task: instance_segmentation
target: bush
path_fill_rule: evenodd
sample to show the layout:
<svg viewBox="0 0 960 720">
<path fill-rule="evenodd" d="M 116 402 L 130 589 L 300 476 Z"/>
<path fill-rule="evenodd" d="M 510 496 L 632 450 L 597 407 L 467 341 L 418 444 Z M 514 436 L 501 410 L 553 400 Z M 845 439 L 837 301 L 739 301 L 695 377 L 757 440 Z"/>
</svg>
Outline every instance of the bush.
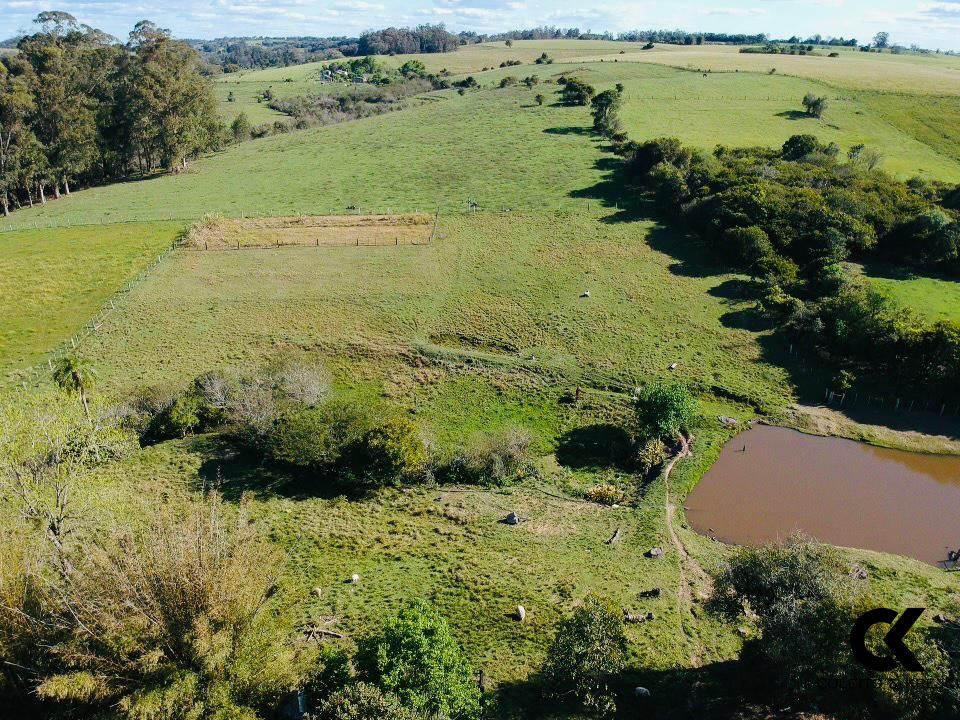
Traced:
<svg viewBox="0 0 960 720">
<path fill-rule="evenodd" d="M 595 92 L 594 88 L 588 84 L 576 78 L 567 78 L 561 90 L 561 98 L 563 103 L 567 105 L 578 106 L 583 106 L 589 103 Z"/>
<path fill-rule="evenodd" d="M 625 496 L 624 492 L 617 486 L 609 484 L 597 484 L 588 489 L 584 497 L 588 501 L 604 505 L 612 506 L 624 502 Z"/>
<path fill-rule="evenodd" d="M 631 172 L 642 176 L 647 174 L 655 167 L 661 163 L 666 163 L 678 168 L 682 168 L 689 164 L 692 153 L 684 147 L 678 139 L 662 137 L 633 146 L 628 160 L 628 166 Z"/>
<path fill-rule="evenodd" d="M 372 422 L 363 410 L 352 404 L 336 401 L 329 401 L 316 408 L 297 406 L 288 409 L 275 421 L 266 438 L 266 449 L 271 459 L 298 467 L 320 470 L 330 470 L 348 467 L 353 460 L 352 455 L 371 428 Z"/>
<path fill-rule="evenodd" d="M 875 604 L 850 576 L 849 567 L 838 550 L 797 536 L 785 543 L 758 548 L 739 548 L 715 580 L 713 607 L 738 621 L 745 606 L 756 614 L 759 638 L 746 643 L 741 661 L 750 664 L 743 672 L 757 679 L 756 686 L 769 695 L 770 700 L 781 704 L 785 697 L 808 704 L 834 708 L 846 714 L 900 718 L 955 718 L 959 703 L 956 686 L 946 679 L 955 672 L 946 653 L 919 628 L 911 633 L 907 642 L 926 670 L 921 683 L 901 669 L 890 673 L 866 673 L 849 651 L 849 633 L 857 617 Z M 883 632 L 875 631 L 866 640 L 878 656 L 888 653 L 881 641 Z"/>
<path fill-rule="evenodd" d="M 736 617 L 745 603 L 757 615 L 760 637 L 750 649 L 776 691 L 807 702 L 821 700 L 829 693 L 824 688 L 833 687 L 857 669 L 847 643 L 851 627 L 859 614 L 856 589 L 841 555 L 834 549 L 797 537 L 784 544 L 755 548 L 740 548 L 715 579 L 715 606 L 729 616 Z"/>
<path fill-rule="evenodd" d="M 316 720 L 417 720 L 420 716 L 404 707 L 394 695 L 384 692 L 374 685 L 363 683 L 356 683 L 334 693 L 320 706 L 316 715 Z"/>
<path fill-rule="evenodd" d="M 657 383 L 646 387 L 639 394 L 635 403 L 635 407 L 638 429 L 641 437 L 653 439 L 668 440 L 676 439 L 682 432 L 688 430 L 699 412 L 698 403 L 687 387 L 682 385 Z"/>
<path fill-rule="evenodd" d="M 408 418 L 394 418 L 387 421 L 368 432 L 364 440 L 360 458 L 361 465 L 360 472 L 367 482 L 375 486 L 397 485 L 406 480 L 419 479 L 428 470 L 429 460 L 426 445 L 416 424 Z"/>
<path fill-rule="evenodd" d="M 426 602 L 418 601 L 409 604 L 396 616 L 388 621 L 380 633 L 361 641 L 357 657 L 358 670 L 364 679 L 397 696 L 405 707 L 434 718 L 454 718 L 466 720 L 477 717 L 481 708 L 481 695 L 473 676 L 473 671 L 453 637 L 445 620 Z"/>
<path fill-rule="evenodd" d="M 481 435 L 454 460 L 455 470 L 455 478 L 460 481 L 499 486 L 508 485 L 521 479 L 530 471 L 532 463 L 531 446 L 533 442 L 533 435 L 522 428 L 509 428 L 498 432 Z"/>
<path fill-rule="evenodd" d="M 276 584 L 283 557 L 258 539 L 243 511 L 235 518 L 216 496 L 191 504 L 181 516 L 162 506 L 145 527 L 119 528 L 111 536 L 92 539 L 70 554 L 72 566 L 68 576 L 46 573 L 53 590 L 45 598 L 47 616 L 55 617 L 60 636 L 42 647 L 49 659 L 34 682 L 36 695 L 49 705 L 78 709 L 80 717 L 212 717 L 255 718 L 275 710 L 284 694 L 311 673 L 316 655 L 295 642 L 295 621 Z"/>
<path fill-rule="evenodd" d="M 611 603 L 594 596 L 588 596 L 583 603 L 572 615 L 561 622 L 549 650 L 543 671 L 545 690 L 549 696 L 562 701 L 572 701 L 586 710 L 607 714 L 614 713 L 616 708 L 612 684 L 624 668 L 627 644 L 621 611 Z"/>
<path fill-rule="evenodd" d="M 637 454 L 637 465 L 639 470 L 642 475 L 646 476 L 654 469 L 663 464 L 667 456 L 667 448 L 663 441 L 658 438 L 646 440 L 640 448 Z"/>
</svg>

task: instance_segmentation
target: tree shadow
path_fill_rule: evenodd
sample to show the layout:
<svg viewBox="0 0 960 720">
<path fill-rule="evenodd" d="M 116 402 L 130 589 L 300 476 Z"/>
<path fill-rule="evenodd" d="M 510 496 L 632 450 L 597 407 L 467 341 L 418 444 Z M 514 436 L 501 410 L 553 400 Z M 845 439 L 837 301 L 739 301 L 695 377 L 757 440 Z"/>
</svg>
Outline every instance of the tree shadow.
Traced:
<svg viewBox="0 0 960 720">
<path fill-rule="evenodd" d="M 564 127 L 553 127 L 544 129 L 543 132 L 547 134 L 558 135 L 568 135 L 593 136 L 594 134 L 593 128 L 588 126 L 566 126 Z"/>
<path fill-rule="evenodd" d="M 739 661 L 731 660 L 711 664 L 696 668 L 680 668 L 660 670 L 631 667 L 621 674 L 615 686 L 617 712 L 615 716 L 618 720 L 730 720 L 743 717 L 744 705 L 756 703 L 751 699 L 759 693 L 751 684 L 751 676 Z M 493 694 L 497 717 L 508 719 L 555 720 L 592 717 L 544 696 L 544 680 L 536 674 L 527 679 L 500 685 Z M 637 693 L 636 688 L 645 688 L 650 694 Z"/>
<path fill-rule="evenodd" d="M 251 495 L 259 499 L 278 497 L 296 500 L 315 498 L 331 499 L 344 496 L 350 499 L 361 499 L 368 494 L 366 490 L 329 473 L 311 471 L 271 463 L 256 455 L 243 449 L 227 434 L 198 436 L 194 438 L 188 447 L 203 458 L 195 482 L 200 490 L 217 490 L 227 501 L 238 501 L 245 495 Z"/>
<path fill-rule="evenodd" d="M 577 469 L 602 469 L 612 467 L 625 468 L 629 466 L 632 452 L 633 442 L 628 432 L 622 427 L 608 423 L 601 423 L 573 429 L 567 432 L 559 438 L 556 453 L 557 461 L 563 465 Z"/>
<path fill-rule="evenodd" d="M 789 110 L 777 113 L 774 116 L 796 121 L 805 120 L 815 120 L 814 116 L 810 115 L 804 111 L 796 110 Z"/>
<path fill-rule="evenodd" d="M 670 272 L 677 276 L 693 278 L 705 278 L 731 272 L 719 263 L 715 255 L 701 238 L 676 226 L 657 225 L 648 233 L 647 240 L 651 248 L 668 255 L 676 261 L 669 266 Z"/>
</svg>

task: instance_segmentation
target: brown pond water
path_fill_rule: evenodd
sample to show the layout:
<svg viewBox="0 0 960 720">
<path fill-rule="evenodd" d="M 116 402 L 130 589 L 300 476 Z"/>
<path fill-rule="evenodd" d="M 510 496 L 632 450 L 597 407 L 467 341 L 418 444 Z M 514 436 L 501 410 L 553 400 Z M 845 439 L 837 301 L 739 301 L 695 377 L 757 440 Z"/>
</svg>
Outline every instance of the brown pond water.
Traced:
<svg viewBox="0 0 960 720">
<path fill-rule="evenodd" d="M 729 543 L 755 545 L 787 537 L 798 530 L 830 544 L 876 550 L 909 556 L 935 565 L 947 559 L 947 549 L 960 549 L 960 457 L 929 455 L 882 449 L 848 440 L 812 436 L 782 428 L 759 425 L 736 436 L 724 448 L 719 459 L 685 501 L 687 519 L 697 531 Z"/>
</svg>

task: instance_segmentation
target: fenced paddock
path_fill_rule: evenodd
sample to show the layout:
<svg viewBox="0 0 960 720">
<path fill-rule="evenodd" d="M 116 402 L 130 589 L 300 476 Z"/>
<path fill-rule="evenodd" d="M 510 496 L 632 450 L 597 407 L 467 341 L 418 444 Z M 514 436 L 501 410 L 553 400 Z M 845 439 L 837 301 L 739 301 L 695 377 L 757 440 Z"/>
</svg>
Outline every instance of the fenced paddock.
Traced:
<svg viewBox="0 0 960 720">
<path fill-rule="evenodd" d="M 234 219 L 211 217 L 201 219 L 187 233 L 185 249 L 205 251 L 278 248 L 285 247 L 377 246 L 422 245 L 430 243 L 436 231 L 437 216 L 424 213 L 395 215 L 345 215 L 305 216 Z"/>
</svg>

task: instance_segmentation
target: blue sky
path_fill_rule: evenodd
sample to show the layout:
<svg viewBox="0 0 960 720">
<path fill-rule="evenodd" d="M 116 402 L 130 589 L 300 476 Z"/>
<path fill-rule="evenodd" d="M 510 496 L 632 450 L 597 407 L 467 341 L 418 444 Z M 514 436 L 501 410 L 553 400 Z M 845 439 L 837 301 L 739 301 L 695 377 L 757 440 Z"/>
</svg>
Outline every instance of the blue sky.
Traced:
<svg viewBox="0 0 960 720">
<path fill-rule="evenodd" d="M 355 35 L 365 29 L 396 25 L 444 22 L 450 30 L 470 29 L 487 32 L 545 24 L 613 32 L 641 28 L 679 28 L 692 31 L 766 32 L 775 36 L 806 35 L 816 33 L 868 39 L 881 30 L 889 31 L 894 41 L 907 45 L 914 43 L 927 47 L 960 50 L 960 0 L 687 0 L 626 2 L 597 0 L 395 0 L 270 0 L 167 0 L 158 3 L 147 0 L 63 0 L 53 5 L 44 0 L 0 0 L 0 38 L 30 27 L 31 19 L 42 9 L 66 10 L 86 23 L 123 38 L 136 21 L 146 18 L 172 30 L 179 37 L 214 37 L 228 35 Z"/>
</svg>

